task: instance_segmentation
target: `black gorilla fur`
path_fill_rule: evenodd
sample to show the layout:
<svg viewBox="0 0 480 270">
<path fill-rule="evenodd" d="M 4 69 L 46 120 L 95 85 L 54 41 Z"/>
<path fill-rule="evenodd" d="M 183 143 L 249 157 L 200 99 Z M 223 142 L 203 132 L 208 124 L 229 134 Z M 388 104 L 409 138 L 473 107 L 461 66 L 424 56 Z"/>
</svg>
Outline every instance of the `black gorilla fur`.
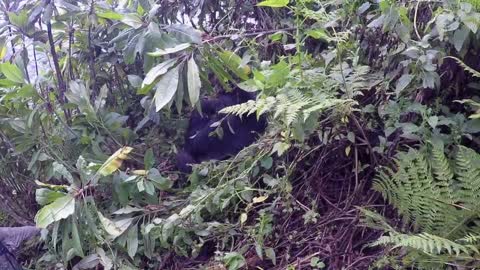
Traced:
<svg viewBox="0 0 480 270">
<path fill-rule="evenodd" d="M 255 94 L 246 92 L 237 88 L 228 93 L 226 92 L 219 93 L 215 98 L 204 99 L 200 101 L 202 115 L 197 110 L 193 111 L 190 117 L 189 126 L 186 133 L 184 149 L 178 152 L 176 157 L 177 167 L 180 171 L 187 173 L 191 172 L 191 167 L 187 164 L 194 164 L 213 159 L 218 160 L 225 159 L 236 154 L 245 147 L 251 144 L 257 139 L 258 135 L 265 130 L 267 123 L 266 119 L 263 115 L 258 121 L 255 114 L 240 117 L 232 115 L 228 115 L 217 113 L 223 108 L 237 104 L 243 103 L 255 98 Z M 218 127 L 212 127 L 211 124 L 222 120 L 220 125 L 223 131 L 222 139 L 215 135 L 210 135 Z"/>
</svg>

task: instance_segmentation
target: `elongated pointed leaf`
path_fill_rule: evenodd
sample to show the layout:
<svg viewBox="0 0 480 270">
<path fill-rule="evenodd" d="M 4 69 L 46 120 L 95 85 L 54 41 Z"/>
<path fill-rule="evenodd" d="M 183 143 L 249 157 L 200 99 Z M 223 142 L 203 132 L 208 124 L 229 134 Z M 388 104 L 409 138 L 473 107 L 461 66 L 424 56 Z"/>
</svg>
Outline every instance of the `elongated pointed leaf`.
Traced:
<svg viewBox="0 0 480 270">
<path fill-rule="evenodd" d="M 170 59 L 166 61 L 159 64 L 151 69 L 146 75 L 144 81 L 143 79 L 142 87 L 144 87 L 151 84 L 160 76 L 166 73 L 170 67 L 171 67 L 175 64 L 177 59 Z"/>
<path fill-rule="evenodd" d="M 122 164 L 123 161 L 128 158 L 128 154 L 134 149 L 132 148 L 127 146 L 118 150 L 111 156 L 109 158 L 100 168 L 96 173 L 105 176 L 111 175 L 114 172 L 119 169 Z"/>
<path fill-rule="evenodd" d="M 35 216 L 35 220 L 37 227 L 41 228 L 45 228 L 52 223 L 68 217 L 74 213 L 75 207 L 75 199 L 71 195 L 67 195 L 57 199 L 52 203 L 42 208 Z"/>
<path fill-rule="evenodd" d="M 0 64 L 0 70 L 5 76 L 8 80 L 18 83 L 23 83 L 25 82 L 23 74 L 19 68 L 16 65 L 8 63 L 2 63 L 4 64 Z"/>
<path fill-rule="evenodd" d="M 105 217 L 99 212 L 97 212 L 100 220 L 104 228 L 109 235 L 114 239 L 124 233 L 129 227 L 132 223 L 133 222 L 133 218 L 127 218 L 114 221 L 111 220 Z"/>
<path fill-rule="evenodd" d="M 155 87 L 156 88 L 154 98 L 155 103 L 155 107 L 157 112 L 165 106 L 173 97 L 177 89 L 178 85 L 179 76 L 178 67 L 176 67 L 167 72 L 158 82 Z"/>
<path fill-rule="evenodd" d="M 121 20 L 120 21 L 134 28 L 135 29 L 142 27 L 143 23 L 142 19 L 136 14 L 125 14 Z"/>
<path fill-rule="evenodd" d="M 127 236 L 127 245 L 128 255 L 133 259 L 135 255 L 137 252 L 139 244 L 138 237 L 138 227 L 136 226 L 132 226 L 129 230 Z"/>
<path fill-rule="evenodd" d="M 151 56 L 161 56 L 169 54 L 178 52 L 190 47 L 192 45 L 189 43 L 183 43 L 181 44 L 174 46 L 176 47 L 161 49 L 156 50 L 158 51 L 147 53 L 147 54 Z"/>
<path fill-rule="evenodd" d="M 36 190 L 35 194 L 36 200 L 39 205 L 45 205 L 49 204 L 62 197 L 66 195 L 66 194 L 61 192 L 55 191 L 45 188 L 41 188 Z"/>
<path fill-rule="evenodd" d="M 105 11 L 103 12 L 98 12 L 95 14 L 99 17 L 107 19 L 117 20 L 121 20 L 125 17 L 122 14 L 114 12 L 115 11 Z"/>
<path fill-rule="evenodd" d="M 288 5 L 289 1 L 290 0 L 267 0 L 262 2 L 261 2 L 257 4 L 257 6 L 274 7 L 286 7 Z"/>
<path fill-rule="evenodd" d="M 199 70 L 197 65 L 192 57 L 188 62 L 188 74 L 187 79 L 189 96 L 192 107 L 196 104 L 199 99 L 201 84 L 199 73 Z"/>
</svg>

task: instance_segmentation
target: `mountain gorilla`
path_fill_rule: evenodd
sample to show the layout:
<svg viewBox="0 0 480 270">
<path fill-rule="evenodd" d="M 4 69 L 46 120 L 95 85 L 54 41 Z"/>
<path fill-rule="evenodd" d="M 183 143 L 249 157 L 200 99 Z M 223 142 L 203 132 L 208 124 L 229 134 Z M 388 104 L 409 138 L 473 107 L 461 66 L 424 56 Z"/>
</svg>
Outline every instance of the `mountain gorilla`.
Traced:
<svg viewBox="0 0 480 270">
<path fill-rule="evenodd" d="M 226 107 L 246 102 L 255 98 L 255 94 L 246 92 L 237 88 L 230 92 L 221 92 L 215 98 L 204 99 L 200 101 L 202 115 L 196 109 L 191 114 L 188 128 L 186 133 L 184 149 L 178 152 L 176 159 L 177 168 L 181 171 L 189 174 L 193 170 L 189 164 L 195 164 L 212 159 L 219 160 L 225 159 L 236 154 L 245 147 L 251 144 L 257 139 L 258 135 L 265 130 L 267 123 L 265 116 L 262 116 L 258 121 L 255 114 L 240 117 L 232 115 L 220 114 L 219 111 Z M 221 120 L 220 126 L 224 132 L 221 138 L 213 133 L 218 126 L 212 124 Z"/>
</svg>

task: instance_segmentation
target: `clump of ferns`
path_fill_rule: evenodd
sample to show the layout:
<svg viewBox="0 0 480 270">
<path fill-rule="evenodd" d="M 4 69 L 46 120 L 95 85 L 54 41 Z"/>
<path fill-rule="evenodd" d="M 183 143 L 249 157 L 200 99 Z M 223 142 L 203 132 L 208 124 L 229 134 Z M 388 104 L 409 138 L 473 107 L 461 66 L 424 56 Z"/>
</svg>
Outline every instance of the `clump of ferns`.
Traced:
<svg viewBox="0 0 480 270">
<path fill-rule="evenodd" d="M 259 117 L 264 114 L 268 113 L 272 114 L 273 120 L 278 120 L 287 127 L 291 127 L 296 122 L 304 123 L 312 114 L 330 109 L 337 106 L 346 105 L 351 105 L 355 103 L 353 100 L 335 98 L 325 94 L 319 94 L 315 96 L 306 95 L 297 89 L 285 87 L 274 96 L 261 96 L 255 100 L 251 100 L 245 103 L 240 104 L 224 108 L 219 112 L 227 114 L 231 114 L 239 116 L 250 115 L 254 113 Z"/>
<path fill-rule="evenodd" d="M 413 224 L 413 231 L 418 234 L 406 234 L 398 232 L 388 225 L 380 215 L 366 210 L 362 210 L 367 218 L 367 224 L 372 224 L 387 231 L 389 235 L 384 235 L 371 245 L 391 245 L 404 248 L 408 251 L 407 257 L 411 259 L 410 263 L 422 268 L 427 269 L 433 265 L 477 261 L 480 257 L 478 246 L 480 235 L 479 217 L 480 203 L 480 155 L 471 149 L 460 145 L 454 146 L 450 157 L 446 157 L 443 143 L 436 141 L 429 143 L 418 150 L 411 149 L 407 152 L 400 152 L 394 160 L 396 169 L 382 168 L 378 173 L 373 184 L 373 188 L 380 193 L 390 204 L 396 208 L 406 224 Z"/>
</svg>

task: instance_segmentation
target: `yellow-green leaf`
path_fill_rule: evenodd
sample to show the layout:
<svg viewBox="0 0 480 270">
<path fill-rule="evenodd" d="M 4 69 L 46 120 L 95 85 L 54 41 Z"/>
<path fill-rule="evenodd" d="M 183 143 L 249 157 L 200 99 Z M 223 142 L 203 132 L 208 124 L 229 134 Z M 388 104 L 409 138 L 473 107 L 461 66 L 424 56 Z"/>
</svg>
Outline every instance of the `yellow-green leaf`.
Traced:
<svg viewBox="0 0 480 270">
<path fill-rule="evenodd" d="M 0 64 L 0 70 L 5 76 L 8 80 L 19 83 L 25 83 L 23 74 L 19 68 L 15 65 L 10 63 L 2 63 L 4 64 Z"/>
<path fill-rule="evenodd" d="M 106 232 L 114 239 L 124 233 L 129 227 L 131 225 L 134 218 L 126 218 L 113 221 L 105 217 L 99 212 L 97 212 L 100 220 Z"/>
<path fill-rule="evenodd" d="M 75 201 L 74 197 L 70 195 L 66 195 L 57 199 L 52 203 L 47 205 L 38 211 L 35 217 L 36 226 L 40 228 L 45 228 L 52 223 L 68 217 L 74 213 L 75 209 Z"/>
<path fill-rule="evenodd" d="M 253 203 L 260 203 L 265 201 L 268 197 L 269 196 L 261 196 L 253 198 Z"/>
<path fill-rule="evenodd" d="M 161 56 L 169 54 L 178 52 L 183 50 L 191 46 L 191 44 L 189 43 L 182 43 L 171 48 L 159 49 L 153 52 L 147 53 L 148 55 L 156 57 L 157 56 Z"/>
<path fill-rule="evenodd" d="M 274 7 L 286 7 L 288 5 L 289 1 L 290 0 L 267 0 L 262 2 L 261 2 L 257 4 L 257 6 Z"/>
<path fill-rule="evenodd" d="M 247 221 L 248 217 L 246 213 L 242 213 L 240 216 L 240 222 L 242 225 Z"/>
<path fill-rule="evenodd" d="M 188 72 L 187 77 L 188 91 L 190 99 L 190 101 L 193 107 L 195 105 L 199 98 L 201 83 L 199 74 L 199 70 L 197 65 L 192 57 L 188 62 Z"/>
<path fill-rule="evenodd" d="M 128 154 L 134 149 L 132 148 L 127 146 L 118 150 L 111 156 L 109 158 L 100 168 L 97 173 L 103 176 L 107 176 L 112 174 L 114 172 L 119 169 L 122 164 L 122 162 L 128 158 Z"/>
</svg>

